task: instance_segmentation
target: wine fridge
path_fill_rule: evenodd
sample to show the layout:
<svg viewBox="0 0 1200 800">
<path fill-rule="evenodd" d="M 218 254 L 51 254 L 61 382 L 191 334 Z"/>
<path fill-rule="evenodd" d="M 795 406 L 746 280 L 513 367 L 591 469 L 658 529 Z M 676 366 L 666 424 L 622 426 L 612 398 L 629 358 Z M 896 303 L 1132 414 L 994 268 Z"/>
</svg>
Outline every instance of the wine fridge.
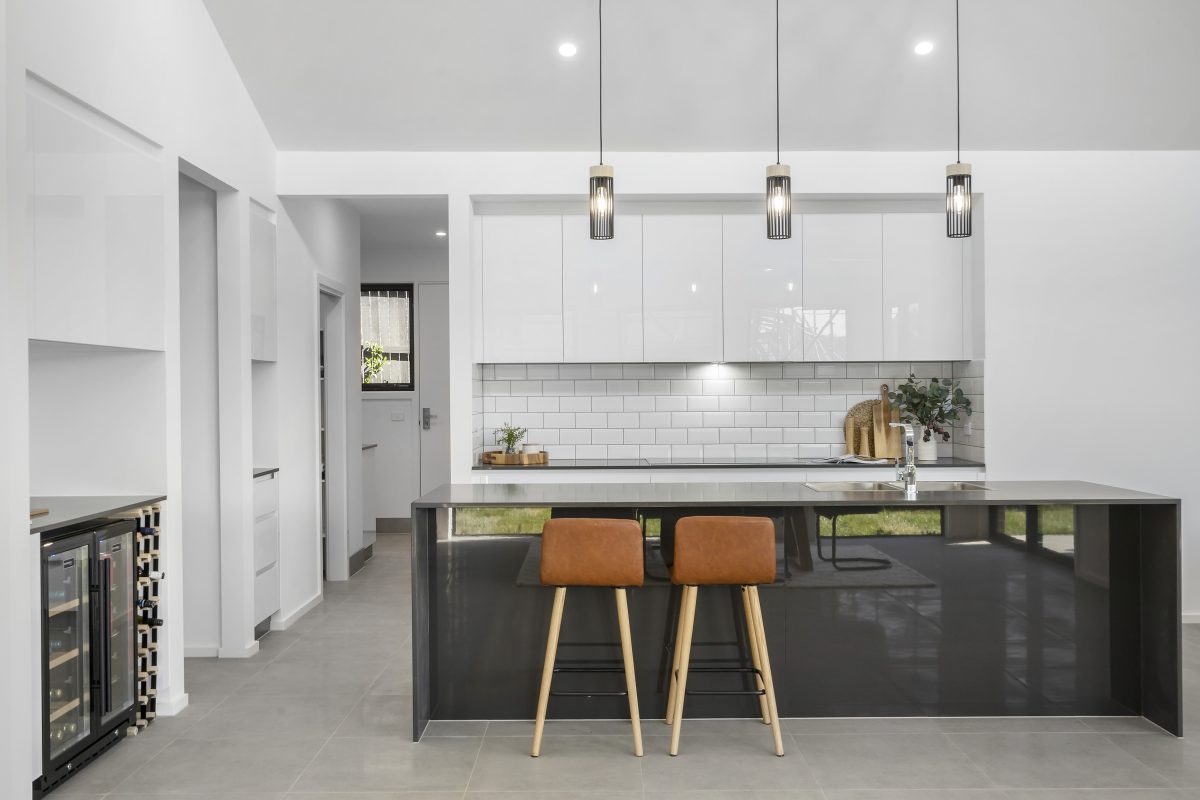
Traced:
<svg viewBox="0 0 1200 800">
<path fill-rule="evenodd" d="M 34 784 L 34 797 L 50 791 L 123 737 L 135 714 L 136 646 L 135 590 L 136 576 L 135 520 L 104 520 L 44 534 L 41 545 L 41 571 L 43 774 Z"/>
</svg>

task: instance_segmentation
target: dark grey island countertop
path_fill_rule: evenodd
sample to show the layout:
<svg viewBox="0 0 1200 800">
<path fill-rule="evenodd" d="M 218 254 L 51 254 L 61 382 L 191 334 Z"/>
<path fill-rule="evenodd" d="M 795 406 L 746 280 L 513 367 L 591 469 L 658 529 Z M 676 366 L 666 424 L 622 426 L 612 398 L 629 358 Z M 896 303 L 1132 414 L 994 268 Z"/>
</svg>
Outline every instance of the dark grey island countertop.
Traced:
<svg viewBox="0 0 1200 800">
<path fill-rule="evenodd" d="M 712 483 L 446 484 L 415 500 L 413 508 L 556 506 L 612 507 L 735 506 L 955 506 L 1043 504 L 1130 504 L 1141 505 L 1178 504 L 1178 499 L 1081 481 L 980 481 L 978 490 L 937 491 L 933 485 L 922 491 L 918 480 L 918 498 L 906 501 L 903 491 L 823 491 L 802 483 Z"/>
<path fill-rule="evenodd" d="M 111 496 L 36 496 L 30 498 L 30 508 L 49 508 L 49 514 L 31 518 L 30 534 L 37 534 L 104 517 L 159 502 L 165 499 L 165 495 L 127 495 Z"/>
<path fill-rule="evenodd" d="M 483 471 L 599 469 L 682 469 L 705 468 L 779 468 L 802 469 L 828 468 L 835 469 L 869 469 L 890 468 L 893 462 L 875 463 L 839 463 L 820 458 L 774 458 L 736 457 L 707 459 L 699 458 L 626 458 L 604 459 L 551 459 L 546 464 L 532 465 L 511 465 L 477 464 L 472 469 Z M 943 457 L 934 462 L 923 462 L 918 464 L 918 469 L 943 468 L 953 468 L 984 469 L 986 464 L 966 459 L 951 457 Z"/>
</svg>

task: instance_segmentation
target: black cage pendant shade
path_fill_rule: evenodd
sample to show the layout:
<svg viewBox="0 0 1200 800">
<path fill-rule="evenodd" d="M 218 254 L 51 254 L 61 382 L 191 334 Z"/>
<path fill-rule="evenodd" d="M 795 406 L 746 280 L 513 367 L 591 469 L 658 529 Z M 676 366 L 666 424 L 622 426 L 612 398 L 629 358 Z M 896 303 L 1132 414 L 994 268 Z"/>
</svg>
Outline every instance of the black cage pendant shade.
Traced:
<svg viewBox="0 0 1200 800">
<path fill-rule="evenodd" d="M 589 200 L 590 238 L 594 240 L 605 240 L 612 239 L 614 235 L 614 222 L 613 167 L 603 163 L 603 76 L 602 43 L 603 0 L 598 0 L 598 72 L 599 146 L 600 164 L 590 167 L 589 176 Z"/>
<path fill-rule="evenodd" d="M 767 238 L 773 240 L 791 239 L 791 224 L 792 204 L 790 174 L 790 167 L 780 163 L 780 108 L 779 75 L 779 1 L 775 2 L 775 66 L 777 163 L 766 167 Z"/>
<path fill-rule="evenodd" d="M 959 0 L 955 0 L 955 22 L 956 30 L 955 47 L 956 69 L 956 162 L 946 167 L 946 204 L 947 238 L 966 238 L 972 236 L 972 202 L 971 165 L 961 163 L 961 79 L 959 33 Z"/>
</svg>

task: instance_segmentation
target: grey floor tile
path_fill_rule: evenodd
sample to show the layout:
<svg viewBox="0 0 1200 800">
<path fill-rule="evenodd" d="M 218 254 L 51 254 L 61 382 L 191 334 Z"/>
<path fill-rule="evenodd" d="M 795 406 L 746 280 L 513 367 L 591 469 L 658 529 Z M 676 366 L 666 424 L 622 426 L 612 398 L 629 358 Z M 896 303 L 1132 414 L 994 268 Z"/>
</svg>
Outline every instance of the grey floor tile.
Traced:
<svg viewBox="0 0 1200 800">
<path fill-rule="evenodd" d="M 487 720 L 434 720 L 429 723 L 423 736 L 440 737 L 452 736 L 456 737 L 467 736 L 484 736 L 488 726 Z M 407 721 L 410 731 L 412 723 L 410 710 Z"/>
<path fill-rule="evenodd" d="M 463 796 L 462 791 L 392 791 L 359 793 L 361 792 L 303 793 L 291 793 L 286 796 L 286 800 L 461 800 Z"/>
<path fill-rule="evenodd" d="M 632 731 L 630 723 L 624 720 L 547 720 L 543 736 L 547 739 L 565 736 L 597 736 L 608 735 L 630 737 Z M 487 737 L 517 737 L 532 739 L 535 723 L 531 720 L 493 721 L 488 722 Z M 664 732 L 669 735 L 671 729 L 660 721 L 653 719 L 642 719 L 643 736 Z"/>
<path fill-rule="evenodd" d="M 381 792 L 394 791 L 402 787 L 407 790 L 464 791 L 480 748 L 481 739 L 465 737 L 432 738 L 417 744 L 406 738 L 332 738 L 306 769 L 292 788 L 292 792 Z"/>
<path fill-rule="evenodd" d="M 1118 747 L 1169 780 L 1172 785 L 1182 788 L 1200 789 L 1200 744 L 1161 734 L 1115 734 L 1108 734 L 1108 738 Z"/>
<path fill-rule="evenodd" d="M 145 793 L 128 790 L 106 795 L 105 800 L 285 800 L 285 794 L 277 792 L 251 792 L 189 793 Z"/>
<path fill-rule="evenodd" d="M 797 790 L 754 790 L 750 791 L 734 790 L 696 790 L 656 792 L 646 796 L 661 800 L 825 800 L 825 796 L 820 789 L 799 789 Z"/>
<path fill-rule="evenodd" d="M 494 792 L 486 791 L 480 792 L 468 791 L 465 796 L 465 800 L 518 800 L 518 798 L 532 800 L 643 800 L 643 794 L 640 790 L 627 792 L 561 791 L 535 792 Z"/>
<path fill-rule="evenodd" d="M 412 704 L 409 695 L 389 695 L 367 696 L 359 700 L 334 733 L 335 737 L 383 737 L 411 738 L 413 727 Z M 482 730 L 477 735 L 482 735 Z"/>
<path fill-rule="evenodd" d="M 333 693 L 363 693 L 383 672 L 388 663 L 382 660 L 364 660 L 348 657 L 336 659 L 297 661 L 278 661 L 271 663 L 240 687 L 235 693 L 241 695 L 306 695 L 315 696 Z"/>
<path fill-rule="evenodd" d="M 227 696 L 263 670 L 267 664 L 267 658 L 257 658 L 246 659 L 185 658 L 185 686 L 190 698 L 202 699 L 206 696 Z"/>
<path fill-rule="evenodd" d="M 824 793 L 827 800 L 1010 800 L 1005 792 L 997 789 L 887 789 L 826 789 Z"/>
<path fill-rule="evenodd" d="M 256 740 L 252 746 L 241 740 L 176 740 L 130 776 L 120 789 L 136 788 L 148 794 L 209 793 L 225 795 L 241 792 L 286 792 L 320 749 L 324 741 L 319 739 L 283 741 L 270 738 Z"/>
<path fill-rule="evenodd" d="M 922 733 L 899 735 L 873 733 L 853 736 L 803 735 L 793 736 L 801 753 L 807 761 L 822 788 L 908 789 L 992 788 L 992 784 L 979 768 L 953 746 L 947 735 Z"/>
<path fill-rule="evenodd" d="M 1181 800 L 1189 795 L 1175 789 L 1044 789 L 1042 790 L 1010 790 L 1005 792 L 1005 800 Z"/>
<path fill-rule="evenodd" d="M 902 718 L 801 718 L 783 719 L 785 732 L 801 734 L 922 733 L 938 732 L 937 722 L 932 718 L 924 717 L 906 717 Z"/>
<path fill-rule="evenodd" d="M 368 694 L 374 695 L 385 694 L 402 694 L 410 696 L 412 692 L 411 655 L 406 655 L 389 661 L 382 672 L 368 689 Z"/>
<path fill-rule="evenodd" d="M 1001 732 L 1024 733 L 1055 732 L 1085 732 L 1090 730 L 1082 719 L 1071 717 L 961 717 L 959 718 L 937 718 L 936 723 L 938 729 L 947 733 L 980 733 Z"/>
<path fill-rule="evenodd" d="M 341 693 L 291 696 L 257 695 L 239 695 L 228 697 L 211 712 L 185 732 L 181 737 L 189 739 L 224 739 L 239 740 L 273 738 L 284 740 L 299 739 L 324 739 L 331 735 L 351 712 L 358 699 L 358 695 Z"/>
<path fill-rule="evenodd" d="M 1159 788 L 1170 786 L 1164 778 L 1115 745 L 1101 733 L 1009 733 L 949 734 L 954 743 L 999 786 L 1009 788 Z"/>
<path fill-rule="evenodd" d="M 685 719 L 677 757 L 669 757 L 669 738 L 655 737 L 646 739 L 646 757 L 643 764 L 644 788 L 651 795 L 669 791 L 684 792 L 699 790 L 789 790 L 818 788 L 813 774 L 789 737 L 784 738 L 785 757 L 775 755 L 773 739 L 765 729 L 758 735 L 691 733 Z"/>
<path fill-rule="evenodd" d="M 165 738 L 154 738 L 141 735 L 124 739 L 54 791 L 51 797 L 71 797 L 103 794 L 114 790 L 129 778 L 132 773 L 167 747 L 173 740 Z"/>
<path fill-rule="evenodd" d="M 484 737 L 469 787 L 471 791 L 533 792 L 538 791 L 639 791 L 642 787 L 642 764 L 649 757 L 640 759 L 632 755 L 632 739 L 609 736 L 579 736 L 544 739 L 540 758 L 530 757 L 530 740 L 522 737 Z M 452 739 L 443 739 L 437 741 L 459 741 Z"/>
<path fill-rule="evenodd" d="M 1163 729 L 1141 717 L 1123 716 L 1125 717 L 1085 717 L 1080 720 L 1088 729 L 1101 732 L 1124 733 L 1151 733 L 1161 735 L 1167 735 Z"/>
</svg>

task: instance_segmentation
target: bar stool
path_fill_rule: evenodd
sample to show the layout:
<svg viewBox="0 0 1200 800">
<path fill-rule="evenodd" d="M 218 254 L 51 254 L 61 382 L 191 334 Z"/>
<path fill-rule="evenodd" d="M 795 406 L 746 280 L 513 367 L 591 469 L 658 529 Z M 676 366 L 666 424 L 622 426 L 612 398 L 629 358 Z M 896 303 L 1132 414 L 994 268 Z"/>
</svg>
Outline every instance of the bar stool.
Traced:
<svg viewBox="0 0 1200 800">
<path fill-rule="evenodd" d="M 695 517 L 682 518 L 677 525 L 674 558 L 671 573 L 672 582 L 683 587 L 680 609 L 680 623 L 667 705 L 666 723 L 673 725 L 670 754 L 677 755 L 683 716 L 698 590 L 701 585 L 730 585 L 742 587 L 743 607 L 757 690 L 763 722 L 771 725 L 777 756 L 784 756 L 781 731 L 757 585 L 773 583 L 776 572 L 775 527 L 771 519 L 763 517 Z M 727 694 L 735 692 L 703 692 L 707 694 Z M 718 668 L 722 672 L 738 670 Z"/>
<path fill-rule="evenodd" d="M 567 586 L 612 587 L 614 591 L 627 692 L 585 692 L 587 696 L 627 696 L 636 756 L 643 756 L 643 751 L 629 622 L 626 587 L 643 585 L 644 576 L 644 553 L 641 527 L 635 520 L 558 518 L 547 521 L 543 526 L 540 574 L 542 585 L 555 586 L 555 591 L 538 702 L 531 756 L 539 757 L 547 707 L 551 694 L 572 694 L 551 692 L 552 676 L 557 672 L 612 672 L 620 669 L 587 667 L 555 667 L 556 657 Z"/>
</svg>

